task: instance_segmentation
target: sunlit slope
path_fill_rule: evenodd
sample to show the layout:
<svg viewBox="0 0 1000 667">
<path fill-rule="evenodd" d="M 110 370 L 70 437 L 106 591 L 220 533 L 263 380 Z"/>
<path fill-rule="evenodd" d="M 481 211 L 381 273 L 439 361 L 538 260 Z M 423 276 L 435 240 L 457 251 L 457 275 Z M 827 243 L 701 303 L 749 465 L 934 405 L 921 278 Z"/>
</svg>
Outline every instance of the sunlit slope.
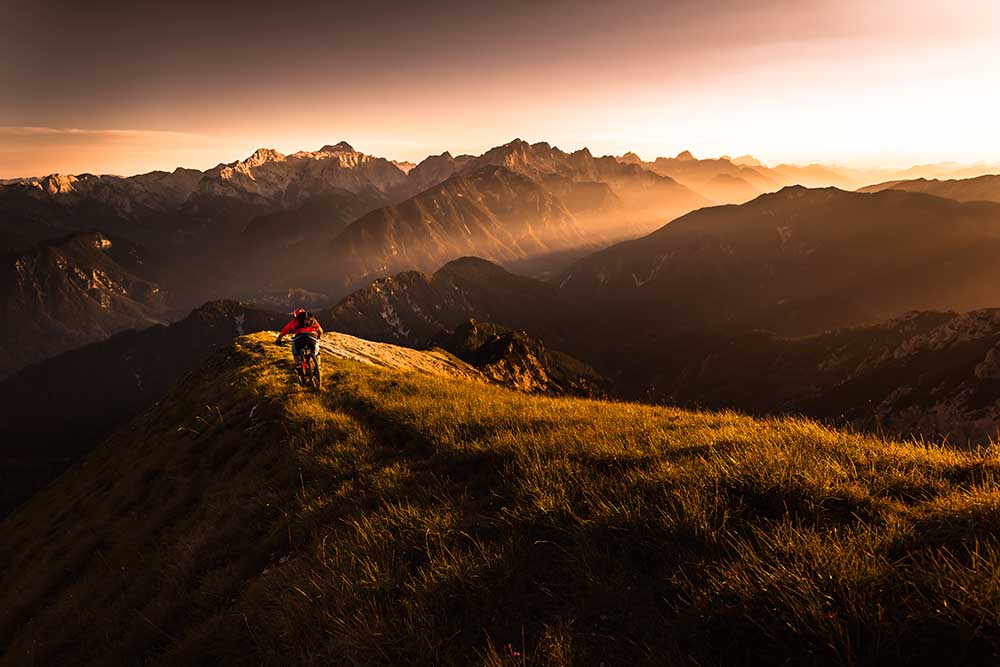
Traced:
<svg viewBox="0 0 1000 667">
<path fill-rule="evenodd" d="M 537 398 L 454 376 L 449 370 L 414 372 L 404 363 L 378 364 L 326 355 L 327 390 L 319 396 L 289 386 L 286 349 L 270 345 L 270 334 L 245 336 L 184 381 L 171 395 L 0 524 L 0 642 L 3 664 L 613 664 L 868 663 L 988 663 L 1000 648 L 1000 496 L 995 452 L 965 453 L 837 433 L 800 419 L 754 420 L 731 413 L 704 413 L 584 400 Z"/>
</svg>

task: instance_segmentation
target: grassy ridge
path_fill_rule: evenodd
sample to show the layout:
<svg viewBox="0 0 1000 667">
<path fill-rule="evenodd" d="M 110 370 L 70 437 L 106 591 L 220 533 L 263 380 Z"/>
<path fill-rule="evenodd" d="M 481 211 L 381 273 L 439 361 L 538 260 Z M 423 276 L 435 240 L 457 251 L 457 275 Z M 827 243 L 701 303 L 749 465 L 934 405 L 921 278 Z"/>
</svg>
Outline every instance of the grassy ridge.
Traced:
<svg viewBox="0 0 1000 667">
<path fill-rule="evenodd" d="M 470 382 L 379 369 L 328 358 L 328 390 L 320 397 L 289 389 L 284 351 L 251 335 L 183 384 L 171 397 L 118 435 L 0 526 L 0 643 L 4 664 L 122 663 L 201 664 L 598 664 L 871 663 L 881 660 L 952 664 L 992 662 L 1000 649 L 1000 468 L 992 451 L 962 452 L 838 433 L 795 419 L 754 420 L 732 413 L 704 413 L 584 400 L 537 398 Z"/>
</svg>

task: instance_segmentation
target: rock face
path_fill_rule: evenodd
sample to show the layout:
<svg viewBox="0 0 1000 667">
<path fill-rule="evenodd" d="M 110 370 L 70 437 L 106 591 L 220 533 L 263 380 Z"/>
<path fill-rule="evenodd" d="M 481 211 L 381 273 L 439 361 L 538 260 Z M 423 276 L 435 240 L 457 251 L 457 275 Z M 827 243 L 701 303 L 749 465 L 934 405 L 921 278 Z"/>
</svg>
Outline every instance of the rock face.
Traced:
<svg viewBox="0 0 1000 667">
<path fill-rule="evenodd" d="M 1000 347 L 995 346 L 989 350 L 983 361 L 978 364 L 975 369 L 975 376 L 982 380 L 1000 380 Z"/>
<path fill-rule="evenodd" d="M 164 295 L 156 284 L 135 276 L 135 271 L 142 268 L 144 256 L 136 246 L 96 232 L 75 234 L 59 241 L 41 244 L 28 252 L 3 256 L 0 261 L 0 317 L 4 323 L 3 337 L 0 341 L 0 377 L 5 376 L 33 362 L 88 343 L 106 338 L 123 329 L 145 327 L 162 320 L 166 311 Z"/>
<path fill-rule="evenodd" d="M 671 343 L 685 354 L 642 357 L 652 372 L 634 388 L 651 400 L 716 408 L 734 408 L 757 414 L 804 413 L 838 425 L 908 437 L 915 436 L 962 446 L 995 438 L 1000 416 L 1000 310 L 992 309 L 965 313 L 931 312 L 911 313 L 877 325 L 855 327 L 803 338 L 788 338 L 761 331 L 732 335 L 706 334 L 696 340 L 677 338 Z"/>
<path fill-rule="evenodd" d="M 868 360 L 835 387 L 820 394 L 813 402 L 819 404 L 828 401 L 856 426 L 867 429 L 883 429 L 894 433 L 915 434 L 936 440 L 944 438 L 957 447 L 997 439 L 1000 427 L 1000 310 L 982 310 L 961 314 L 949 314 L 941 324 L 907 339 L 891 351 Z M 857 398 L 871 396 L 867 405 Z"/>
</svg>

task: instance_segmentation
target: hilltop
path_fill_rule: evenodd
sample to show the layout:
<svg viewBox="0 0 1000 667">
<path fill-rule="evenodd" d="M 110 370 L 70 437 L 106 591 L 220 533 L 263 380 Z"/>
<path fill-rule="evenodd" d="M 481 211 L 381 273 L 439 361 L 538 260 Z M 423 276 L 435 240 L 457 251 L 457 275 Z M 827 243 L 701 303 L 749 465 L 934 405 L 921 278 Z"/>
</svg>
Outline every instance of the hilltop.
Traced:
<svg viewBox="0 0 1000 667">
<path fill-rule="evenodd" d="M 326 362 L 327 390 L 322 396 L 290 387 L 284 350 L 268 344 L 268 333 L 239 337 L 158 403 L 0 524 L 0 628 L 1 664 L 103 663 L 108 664 L 706 664 L 986 663 L 1000 651 L 998 503 L 996 453 L 957 451 L 834 432 L 801 419 L 756 420 L 729 412 L 709 413 L 600 401 L 535 397 L 486 384 L 447 353 L 407 351 L 404 360 L 380 343 Z"/>
</svg>

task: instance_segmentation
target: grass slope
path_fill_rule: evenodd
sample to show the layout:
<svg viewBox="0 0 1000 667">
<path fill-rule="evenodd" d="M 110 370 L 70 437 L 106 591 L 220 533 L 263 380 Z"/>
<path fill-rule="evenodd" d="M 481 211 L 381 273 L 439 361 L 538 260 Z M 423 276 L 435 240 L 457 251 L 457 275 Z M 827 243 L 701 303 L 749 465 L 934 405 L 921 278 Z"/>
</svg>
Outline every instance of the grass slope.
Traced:
<svg viewBox="0 0 1000 667">
<path fill-rule="evenodd" d="M 244 337 L 0 525 L 0 642 L 3 664 L 532 664 L 765 664 L 982 663 L 995 661 L 1000 642 L 1000 496 L 995 452 L 961 452 L 839 433 L 796 419 L 755 420 L 732 413 L 704 413 L 575 399 L 539 398 L 469 381 L 381 368 L 350 360 L 327 358 L 328 388 L 320 397 L 290 388 L 284 350 L 266 344 L 266 334 Z"/>
</svg>

